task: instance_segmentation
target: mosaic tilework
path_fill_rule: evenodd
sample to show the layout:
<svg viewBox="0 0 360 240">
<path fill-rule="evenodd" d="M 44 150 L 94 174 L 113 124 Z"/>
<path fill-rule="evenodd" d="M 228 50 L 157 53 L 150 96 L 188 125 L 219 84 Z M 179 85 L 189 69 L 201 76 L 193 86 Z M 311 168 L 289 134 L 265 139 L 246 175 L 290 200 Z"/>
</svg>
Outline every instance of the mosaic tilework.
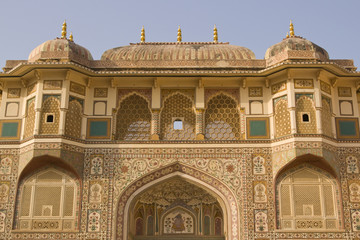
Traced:
<svg viewBox="0 0 360 240">
<path fill-rule="evenodd" d="M 31 98 L 33 99 L 28 100 L 27 105 L 27 112 L 25 120 L 25 127 L 24 134 L 24 138 L 27 138 L 33 135 L 34 131 L 35 123 L 35 98 Z"/>
<path fill-rule="evenodd" d="M 332 114 L 330 102 L 330 99 L 326 98 L 323 97 L 322 100 L 321 120 L 323 134 L 331 137 L 332 135 L 333 137 L 332 128 Z"/>
<path fill-rule="evenodd" d="M 287 99 L 283 97 L 275 100 L 274 103 L 275 115 L 274 113 L 275 125 L 275 137 L 279 137 L 287 135 L 291 133 L 290 113 L 288 109 L 288 104 Z"/>
<path fill-rule="evenodd" d="M 357 214 L 352 214 L 360 209 L 359 203 L 350 200 L 354 200 L 355 190 L 351 189 L 360 178 L 356 170 L 358 162 L 353 160 L 360 158 L 360 148 L 336 148 L 330 145 L 318 142 L 298 142 L 285 144 L 272 148 L 246 148 L 240 146 L 236 148 L 225 147 L 219 148 L 161 148 L 99 149 L 82 149 L 75 146 L 60 144 L 43 144 L 36 147 L 44 149 L 49 148 L 71 148 L 76 152 L 85 152 L 84 172 L 82 176 L 82 207 L 80 215 L 80 229 L 78 233 L 43 233 L 36 235 L 38 239 L 111 239 L 116 230 L 112 228 L 114 222 L 119 227 L 119 212 L 117 208 L 122 201 L 122 196 L 128 196 L 141 186 L 165 175 L 170 174 L 175 171 L 179 171 L 205 182 L 211 181 L 214 187 L 218 183 L 232 194 L 234 199 L 239 199 L 236 203 L 238 207 L 237 221 L 239 221 L 237 232 L 238 239 L 307 239 L 311 238 L 336 239 L 343 239 L 349 236 L 357 237 Z M 276 221 L 274 191 L 274 177 L 279 169 L 293 159 L 297 155 L 275 155 L 284 152 L 296 149 L 293 154 L 306 153 L 307 149 L 315 149 L 318 156 L 323 156 L 327 159 L 327 150 L 335 154 L 335 159 L 330 161 L 331 165 L 339 172 L 342 199 L 344 203 L 343 218 L 345 232 L 300 232 L 273 232 L 277 228 Z M 10 233 L 15 192 L 19 150 L 0 149 L 1 159 L 11 158 L 12 162 L 10 175 L 1 175 L 1 181 L 10 184 L 9 199 L 8 203 L 0 203 L 0 211 L 5 213 L 5 222 L 10 224 L 7 228 L 5 223 L 5 232 L 0 232 L 0 238 L 9 239 L 28 239 L 35 238 L 35 233 Z M 94 212 L 100 214 L 94 220 L 89 218 Z M 27 146 L 27 150 L 23 149 L 21 151 L 30 151 L 31 147 Z M 282 163 L 277 166 L 273 163 Z M 258 190 L 256 186 L 261 186 Z"/>
<path fill-rule="evenodd" d="M 65 134 L 68 136 L 75 138 L 80 138 L 81 136 L 82 116 L 82 106 L 80 102 L 76 100 L 73 100 L 69 102 L 68 110 L 66 113 L 65 130 Z"/>
<path fill-rule="evenodd" d="M 303 134 L 312 133 L 317 133 L 316 118 L 316 113 L 314 103 L 312 99 L 307 96 L 303 95 L 299 95 L 299 96 L 296 102 L 296 119 L 297 133 Z M 303 121 L 303 114 L 307 114 L 309 118 L 309 122 L 307 122 Z"/>
<path fill-rule="evenodd" d="M 40 125 L 40 129 L 39 133 L 42 134 L 58 134 L 59 128 L 60 109 L 60 105 L 59 96 L 53 96 L 47 95 L 49 96 L 44 96 L 43 104 L 42 107 Z M 51 124 L 46 122 L 46 118 L 47 114 L 53 114 L 54 116 L 54 120 Z"/>
<path fill-rule="evenodd" d="M 177 93 L 173 93 L 163 100 L 163 106 L 160 115 L 161 133 L 161 139 L 168 140 L 186 140 L 195 139 L 195 122 L 196 118 L 195 113 L 193 109 L 193 101 L 189 97 L 179 92 L 175 92 Z M 179 119 L 182 123 L 182 129 L 176 129 L 174 126 L 174 121 Z"/>
</svg>

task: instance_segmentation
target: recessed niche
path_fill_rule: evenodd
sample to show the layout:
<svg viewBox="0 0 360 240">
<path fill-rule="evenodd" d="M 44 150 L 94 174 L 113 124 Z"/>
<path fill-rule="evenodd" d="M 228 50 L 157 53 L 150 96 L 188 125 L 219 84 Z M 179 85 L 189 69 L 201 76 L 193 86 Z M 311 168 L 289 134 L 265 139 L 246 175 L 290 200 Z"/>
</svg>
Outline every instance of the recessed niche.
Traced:
<svg viewBox="0 0 360 240">
<path fill-rule="evenodd" d="M 310 122 L 310 118 L 309 113 L 302 113 L 302 122 Z"/>
</svg>

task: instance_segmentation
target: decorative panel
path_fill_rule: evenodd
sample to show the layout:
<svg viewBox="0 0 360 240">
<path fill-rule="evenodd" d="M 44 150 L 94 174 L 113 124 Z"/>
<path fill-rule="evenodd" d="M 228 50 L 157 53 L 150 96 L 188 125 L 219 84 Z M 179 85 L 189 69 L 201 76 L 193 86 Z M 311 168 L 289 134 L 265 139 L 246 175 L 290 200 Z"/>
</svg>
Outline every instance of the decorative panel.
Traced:
<svg viewBox="0 0 360 240">
<path fill-rule="evenodd" d="M 254 115 L 257 114 L 261 114 L 259 115 L 263 114 L 263 102 L 259 100 L 252 100 L 254 101 L 249 101 L 250 109 L 250 114 Z"/>
<path fill-rule="evenodd" d="M 20 98 L 21 92 L 21 88 L 8 88 L 8 91 L 7 98 Z"/>
<path fill-rule="evenodd" d="M 255 138 L 253 139 L 260 138 L 268 138 L 270 137 L 269 128 L 269 119 L 267 118 L 252 118 L 248 117 L 247 120 L 247 137 L 248 139 Z"/>
<path fill-rule="evenodd" d="M 313 81 L 313 79 L 294 79 L 294 87 L 297 89 L 310 89 L 314 88 Z"/>
<path fill-rule="evenodd" d="M 345 139 L 348 138 L 352 139 L 353 138 L 359 138 L 359 133 L 358 118 L 336 118 L 336 123 L 337 137 L 341 139 L 341 138 Z"/>
<path fill-rule="evenodd" d="M 339 101 L 340 111 L 340 115 L 349 116 L 353 116 L 353 104 L 351 100 L 341 100 Z"/>
<path fill-rule="evenodd" d="M 286 81 L 282 81 L 282 82 L 277 83 L 271 86 L 272 95 L 273 94 L 275 94 L 286 90 L 287 88 L 287 86 Z"/>
<path fill-rule="evenodd" d="M 94 97 L 99 98 L 106 98 L 108 95 L 108 88 L 94 88 Z"/>
<path fill-rule="evenodd" d="M 4 120 L 0 122 L 0 131 L 1 133 L 0 138 L 5 139 L 19 139 L 20 135 L 21 120 Z"/>
<path fill-rule="evenodd" d="M 263 95 L 263 91 L 262 87 L 249 87 L 249 97 L 262 97 Z"/>
<path fill-rule="evenodd" d="M 93 115 L 106 115 L 107 102 L 105 101 L 94 101 L 94 104 Z"/>
<path fill-rule="evenodd" d="M 36 82 L 32 84 L 29 84 L 27 87 L 27 96 L 35 92 L 36 90 L 37 83 Z"/>
<path fill-rule="evenodd" d="M 93 119 L 89 118 L 87 122 L 87 138 L 92 139 L 103 139 L 110 138 L 110 127 L 111 119 L 109 118 L 95 118 Z"/>
<path fill-rule="evenodd" d="M 81 95 L 85 96 L 86 88 L 86 86 L 84 85 L 79 84 L 75 82 L 70 82 L 70 91 Z"/>
<path fill-rule="evenodd" d="M 331 94 L 331 88 L 330 84 L 327 83 L 323 81 L 320 81 L 320 86 L 321 90 L 325 92 L 326 93 Z"/>
<path fill-rule="evenodd" d="M 61 90 L 62 88 L 62 80 L 44 80 L 43 85 L 43 89 L 46 90 Z"/>
<path fill-rule="evenodd" d="M 5 116 L 8 117 L 17 117 L 19 112 L 19 103 L 17 102 L 7 102 L 6 105 L 6 109 Z"/>
<path fill-rule="evenodd" d="M 341 97 L 352 97 L 352 94 L 351 87 L 338 87 L 338 96 Z"/>
</svg>

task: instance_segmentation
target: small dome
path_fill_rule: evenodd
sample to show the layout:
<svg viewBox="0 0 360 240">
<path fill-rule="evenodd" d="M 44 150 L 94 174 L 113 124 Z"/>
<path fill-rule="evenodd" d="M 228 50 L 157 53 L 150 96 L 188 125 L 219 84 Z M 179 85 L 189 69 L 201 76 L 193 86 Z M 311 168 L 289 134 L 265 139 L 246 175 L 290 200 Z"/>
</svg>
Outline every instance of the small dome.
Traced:
<svg viewBox="0 0 360 240">
<path fill-rule="evenodd" d="M 267 61 L 267 65 L 270 66 L 288 59 L 299 60 L 303 59 L 309 60 L 326 61 L 330 58 L 326 50 L 322 48 L 310 41 L 300 37 L 296 36 L 286 38 L 282 41 L 268 48 L 265 54 L 265 60 Z"/>
<path fill-rule="evenodd" d="M 61 38 L 56 39 L 47 41 L 43 43 L 37 47 L 33 50 L 31 52 L 28 59 L 29 62 L 42 61 L 52 60 L 65 61 L 71 61 L 79 63 L 84 65 L 88 65 L 89 61 L 93 60 L 91 53 L 85 48 L 67 39 Z"/>
<path fill-rule="evenodd" d="M 138 67 L 173 67 L 177 66 L 184 67 L 197 67 L 216 66 L 220 67 L 231 66 L 241 66 L 241 62 L 255 59 L 255 56 L 253 52 L 247 48 L 238 46 L 230 45 L 226 43 L 198 42 L 182 42 L 178 43 L 174 42 L 170 42 L 166 43 L 143 43 L 131 44 L 127 46 L 110 49 L 104 52 L 100 60 L 108 60 L 119 66 Z"/>
</svg>

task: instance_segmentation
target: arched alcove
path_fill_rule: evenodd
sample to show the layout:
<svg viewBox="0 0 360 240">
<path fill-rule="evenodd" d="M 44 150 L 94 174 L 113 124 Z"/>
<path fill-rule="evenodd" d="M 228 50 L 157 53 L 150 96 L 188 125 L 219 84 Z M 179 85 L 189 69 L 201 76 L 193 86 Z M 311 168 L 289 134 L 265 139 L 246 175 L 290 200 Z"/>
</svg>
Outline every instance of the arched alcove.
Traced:
<svg viewBox="0 0 360 240">
<path fill-rule="evenodd" d="M 233 194 L 224 184 L 210 176 L 187 166 L 176 164 L 158 170 L 136 181 L 127 188 L 120 197 L 117 207 L 117 214 L 114 227 L 116 232 L 113 239 L 121 240 L 130 239 L 153 239 L 152 235 L 145 236 L 149 230 L 147 226 L 150 216 L 156 221 L 150 225 L 154 226 L 153 232 L 157 239 L 173 237 L 180 238 L 185 235 L 190 239 L 197 239 L 209 237 L 220 240 L 230 236 L 233 239 L 239 239 L 239 210 Z M 142 214 L 137 214 L 139 208 L 143 213 L 141 221 L 137 219 Z M 136 230 L 142 228 L 138 232 L 144 235 L 136 237 Z M 189 220 L 193 225 L 189 228 Z M 135 226 L 138 221 L 141 226 Z M 208 220 L 205 216 L 209 216 Z M 206 226 L 208 223 L 210 227 Z"/>
</svg>

